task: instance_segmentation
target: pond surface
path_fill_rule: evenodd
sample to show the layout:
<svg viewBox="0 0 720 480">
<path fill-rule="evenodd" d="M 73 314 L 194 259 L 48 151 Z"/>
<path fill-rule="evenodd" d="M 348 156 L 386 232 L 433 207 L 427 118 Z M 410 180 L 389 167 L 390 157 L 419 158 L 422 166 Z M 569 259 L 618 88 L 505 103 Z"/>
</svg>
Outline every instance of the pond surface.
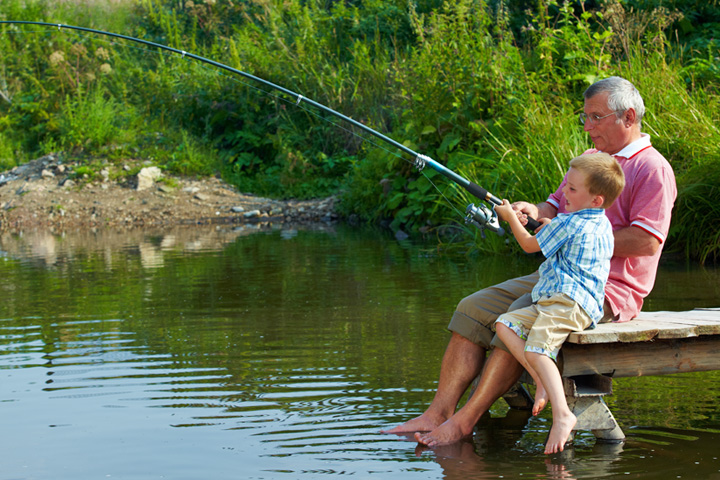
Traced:
<svg viewBox="0 0 720 480">
<path fill-rule="evenodd" d="M 302 230 L 262 230 L 258 228 L 198 227 L 159 231 L 5 235 L 0 238 L 0 345 L 1 479 L 286 479 L 335 478 L 452 479 L 519 478 L 720 478 L 720 372 L 615 380 L 615 395 L 606 399 L 629 439 L 624 445 L 598 445 L 589 433 L 577 434 L 575 446 L 556 456 L 543 456 L 542 445 L 550 423 L 549 411 L 531 420 L 499 401 L 471 441 L 433 451 L 421 448 L 407 438 L 378 433 L 423 412 L 435 390 L 440 363 L 449 335 L 445 328 L 457 301 L 472 290 L 533 270 L 538 262 L 532 258 L 436 256 L 431 248 L 401 243 L 384 234 L 337 227 Z M 720 270 L 665 263 L 646 310 L 679 310 L 720 305 Z"/>
</svg>

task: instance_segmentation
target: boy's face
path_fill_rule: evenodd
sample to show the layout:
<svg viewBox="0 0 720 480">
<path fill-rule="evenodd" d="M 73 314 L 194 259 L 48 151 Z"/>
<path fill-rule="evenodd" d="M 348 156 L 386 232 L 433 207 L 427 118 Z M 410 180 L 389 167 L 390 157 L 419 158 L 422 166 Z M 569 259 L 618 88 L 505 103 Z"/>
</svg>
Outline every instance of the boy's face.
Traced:
<svg viewBox="0 0 720 480">
<path fill-rule="evenodd" d="M 562 190 L 566 204 L 566 211 L 573 212 L 588 208 L 597 208 L 601 207 L 604 201 L 603 196 L 591 194 L 586 185 L 586 176 L 583 172 L 571 167 L 568 172 L 567 177 L 567 182 Z"/>
</svg>

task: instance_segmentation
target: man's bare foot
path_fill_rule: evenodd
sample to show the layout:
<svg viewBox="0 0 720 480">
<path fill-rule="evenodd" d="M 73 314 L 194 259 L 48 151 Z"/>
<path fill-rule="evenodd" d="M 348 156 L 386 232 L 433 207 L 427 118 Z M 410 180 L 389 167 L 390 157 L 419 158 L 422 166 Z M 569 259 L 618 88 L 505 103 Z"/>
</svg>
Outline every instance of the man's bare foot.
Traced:
<svg viewBox="0 0 720 480">
<path fill-rule="evenodd" d="M 418 443 L 432 447 L 451 444 L 459 441 L 467 437 L 472 434 L 472 428 L 466 433 L 453 416 L 437 428 L 428 433 L 415 433 L 415 438 L 418 442 Z"/>
<path fill-rule="evenodd" d="M 539 384 L 536 389 L 534 404 L 532 410 L 532 415 L 537 416 L 546 406 L 549 399 L 547 393 L 542 384 Z"/>
<path fill-rule="evenodd" d="M 569 414 L 560 418 L 553 417 L 553 424 L 549 434 L 544 453 L 547 454 L 557 453 L 563 451 L 565 445 L 577 421 L 575 415 L 570 412 Z"/>
<path fill-rule="evenodd" d="M 433 415 L 432 413 L 426 411 L 423 414 L 404 423 L 388 430 L 381 430 L 381 433 L 394 434 L 412 433 L 421 432 L 430 432 L 447 420 L 445 417 Z"/>
</svg>

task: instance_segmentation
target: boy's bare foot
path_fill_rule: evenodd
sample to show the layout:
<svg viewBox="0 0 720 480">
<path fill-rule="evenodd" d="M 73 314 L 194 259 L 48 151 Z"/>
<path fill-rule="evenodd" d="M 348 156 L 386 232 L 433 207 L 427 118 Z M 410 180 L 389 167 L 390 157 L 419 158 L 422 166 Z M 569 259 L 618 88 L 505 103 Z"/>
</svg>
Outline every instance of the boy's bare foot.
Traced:
<svg viewBox="0 0 720 480">
<path fill-rule="evenodd" d="M 455 415 L 438 427 L 428 433 L 415 433 L 415 438 L 419 443 L 430 447 L 434 447 L 444 445 L 448 445 L 459 441 L 472 434 L 472 427 L 469 432 L 464 431 L 460 424 L 456 420 Z"/>
<path fill-rule="evenodd" d="M 553 417 L 553 422 L 546 445 L 544 453 L 547 454 L 557 453 L 563 451 L 565 443 L 566 443 L 577 421 L 575 415 L 570 412 L 569 414 L 558 418 Z"/>
<path fill-rule="evenodd" d="M 544 409 L 547 404 L 549 399 L 547 393 L 542 384 L 538 384 L 536 390 L 534 404 L 532 410 L 532 415 L 536 416 Z"/>
<path fill-rule="evenodd" d="M 423 414 L 404 423 L 388 430 L 381 430 L 381 433 L 394 434 L 412 433 L 421 432 L 431 432 L 448 419 L 441 416 L 436 416 L 426 411 Z"/>
</svg>

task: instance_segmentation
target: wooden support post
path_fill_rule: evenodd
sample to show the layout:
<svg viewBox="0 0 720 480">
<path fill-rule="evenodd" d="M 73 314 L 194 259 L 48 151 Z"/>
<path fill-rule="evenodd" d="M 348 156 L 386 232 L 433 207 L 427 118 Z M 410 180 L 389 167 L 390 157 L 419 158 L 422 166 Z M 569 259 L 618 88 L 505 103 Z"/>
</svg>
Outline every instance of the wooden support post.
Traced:
<svg viewBox="0 0 720 480">
<path fill-rule="evenodd" d="M 625 436 L 603 399 L 603 395 L 612 394 L 612 378 L 600 375 L 587 375 L 563 379 L 566 397 L 569 407 L 577 418 L 576 430 L 590 430 L 599 441 L 615 443 L 624 442 Z"/>
<path fill-rule="evenodd" d="M 503 396 L 503 398 L 511 408 L 525 410 L 531 410 L 534 403 L 533 397 L 526 388 L 522 382 L 518 382 L 507 392 Z"/>
</svg>

